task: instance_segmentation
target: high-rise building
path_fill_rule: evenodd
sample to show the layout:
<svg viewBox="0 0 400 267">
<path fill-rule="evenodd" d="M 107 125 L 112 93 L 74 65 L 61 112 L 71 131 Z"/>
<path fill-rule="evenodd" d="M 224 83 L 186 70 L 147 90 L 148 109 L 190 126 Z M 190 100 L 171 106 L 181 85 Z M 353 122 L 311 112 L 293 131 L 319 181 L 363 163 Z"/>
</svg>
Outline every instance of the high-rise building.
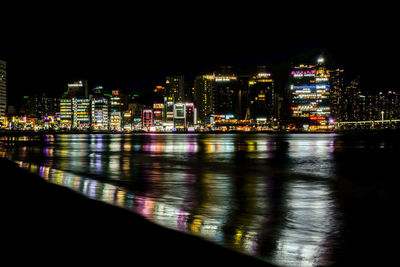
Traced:
<svg viewBox="0 0 400 267">
<path fill-rule="evenodd" d="M 90 99 L 86 98 L 74 98 L 72 99 L 73 105 L 73 129 L 85 130 L 90 128 L 90 116 L 91 110 Z"/>
<path fill-rule="evenodd" d="M 122 126 L 122 110 L 123 104 L 121 101 L 121 91 L 119 90 L 112 90 L 112 92 L 110 102 L 110 130 L 114 130 L 117 131 L 121 130 Z"/>
<path fill-rule="evenodd" d="M 60 101 L 60 125 L 59 123 L 60 128 L 65 129 L 71 129 L 73 122 L 73 102 L 72 98 L 61 98 Z"/>
<path fill-rule="evenodd" d="M 7 84 L 6 62 L 1 60 L 0 61 L 0 116 L 5 116 L 7 111 Z"/>
<path fill-rule="evenodd" d="M 203 75 L 196 77 L 195 84 L 195 103 L 198 109 L 198 118 L 200 123 L 205 124 L 209 123 L 211 117 L 221 115 L 227 115 L 236 117 L 240 114 L 239 95 L 239 88 L 238 77 L 232 73 L 230 66 L 226 66 L 220 68 L 217 72 L 207 75 Z"/>
<path fill-rule="evenodd" d="M 152 127 L 153 125 L 153 110 L 151 109 L 143 109 L 142 112 L 142 126 L 143 128 Z"/>
<path fill-rule="evenodd" d="M 184 130 L 186 125 L 185 126 L 186 112 L 186 107 L 184 103 L 177 103 L 175 104 L 174 105 L 174 128 L 176 128 L 178 130 Z"/>
<path fill-rule="evenodd" d="M 197 123 L 208 124 L 212 113 L 212 93 L 213 85 L 215 77 L 212 75 L 202 75 L 196 77 L 194 84 L 194 100 L 198 110 L 198 119 Z"/>
<path fill-rule="evenodd" d="M 129 103 L 128 106 L 127 110 L 131 113 L 130 120 L 131 129 L 133 130 L 137 130 L 142 128 L 142 110 L 146 108 L 145 105 L 138 103 Z"/>
<path fill-rule="evenodd" d="M 374 116 L 372 116 L 374 120 L 381 119 L 389 120 L 400 119 L 400 94 L 396 92 L 391 90 L 392 91 L 383 92 L 379 92 L 378 96 L 377 97 L 377 102 L 375 105 Z"/>
<path fill-rule="evenodd" d="M 173 126 L 174 118 L 174 102 L 172 97 L 164 97 L 164 124 L 169 126 Z"/>
<path fill-rule="evenodd" d="M 296 127 L 308 130 L 326 130 L 332 126 L 333 122 L 331 119 L 330 104 L 330 90 L 329 73 L 326 68 L 324 62 L 324 58 L 320 57 L 318 59 L 317 65 L 300 65 L 293 68 L 290 75 L 290 88 L 289 88 L 291 95 L 291 122 L 295 124 Z"/>
<path fill-rule="evenodd" d="M 59 111 L 59 106 L 60 102 L 58 98 L 49 97 L 44 94 L 40 95 L 26 96 L 23 96 L 20 112 L 26 116 L 32 118 L 36 118 L 41 120 L 47 116 L 55 116 Z"/>
<path fill-rule="evenodd" d="M 153 120 L 154 126 L 162 126 L 162 125 L 164 121 L 164 104 L 162 103 L 154 103 L 153 106 L 153 112 L 154 118 Z"/>
<path fill-rule="evenodd" d="M 330 86 L 331 92 L 330 97 L 331 115 L 336 121 L 340 121 L 342 112 L 343 104 L 346 100 L 345 92 L 344 75 L 344 70 L 339 68 L 334 70 L 329 70 L 330 80 Z"/>
<path fill-rule="evenodd" d="M 184 98 L 185 88 L 184 76 L 168 76 L 166 77 L 165 86 L 165 96 L 173 99 L 173 102 L 179 102 L 183 101 Z"/>
<path fill-rule="evenodd" d="M 342 92 L 340 96 L 339 111 L 336 120 L 339 121 L 356 121 L 361 120 L 369 117 L 368 105 L 369 99 L 370 101 L 368 94 L 362 93 L 360 86 L 360 81 L 359 76 L 351 81 L 348 85 L 344 87 L 343 94 Z"/>
<path fill-rule="evenodd" d="M 108 130 L 109 128 L 109 98 L 99 96 L 97 97 L 92 98 L 91 103 L 91 118 L 92 122 L 91 126 L 93 130 Z"/>
<path fill-rule="evenodd" d="M 94 130 L 108 130 L 109 128 L 109 114 L 110 97 L 104 95 L 104 88 L 101 86 L 97 86 L 92 90 L 91 103 L 91 128 Z"/>
<path fill-rule="evenodd" d="M 194 103 L 185 103 L 185 128 L 190 128 L 195 127 L 195 126 L 197 123 L 197 111 L 194 105 Z"/>
<path fill-rule="evenodd" d="M 254 121 L 259 122 L 265 122 L 273 120 L 274 116 L 274 97 L 275 99 L 274 90 L 274 81 L 271 76 L 271 73 L 267 71 L 266 66 L 258 66 L 257 70 L 257 74 L 251 77 L 248 82 L 249 97 L 249 104 L 250 116 Z"/>
<path fill-rule="evenodd" d="M 68 83 L 67 88 L 67 92 L 66 92 L 68 97 L 83 98 L 88 98 L 88 84 L 86 80 L 78 80 L 76 81 L 75 81 Z"/>
</svg>

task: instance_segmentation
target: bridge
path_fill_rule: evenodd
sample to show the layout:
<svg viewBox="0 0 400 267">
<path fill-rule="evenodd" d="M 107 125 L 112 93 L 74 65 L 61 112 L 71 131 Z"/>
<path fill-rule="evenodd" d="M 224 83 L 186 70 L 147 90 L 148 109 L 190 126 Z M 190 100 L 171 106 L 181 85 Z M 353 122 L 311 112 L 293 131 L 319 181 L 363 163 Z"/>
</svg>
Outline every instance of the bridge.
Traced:
<svg viewBox="0 0 400 267">
<path fill-rule="evenodd" d="M 358 121 L 349 121 L 335 122 L 335 129 L 358 128 L 400 128 L 400 119 L 394 119 L 392 120 L 378 120 Z"/>
</svg>

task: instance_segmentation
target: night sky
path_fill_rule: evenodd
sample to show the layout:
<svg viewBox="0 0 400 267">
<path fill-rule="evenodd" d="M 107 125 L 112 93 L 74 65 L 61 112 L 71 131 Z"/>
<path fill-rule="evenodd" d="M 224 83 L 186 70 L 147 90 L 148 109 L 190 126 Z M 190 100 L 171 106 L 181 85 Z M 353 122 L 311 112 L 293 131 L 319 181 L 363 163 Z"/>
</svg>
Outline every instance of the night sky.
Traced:
<svg viewBox="0 0 400 267">
<path fill-rule="evenodd" d="M 47 6 L 25 5 L 23 10 L 16 7 L 8 9 L 6 16 L 2 16 L 2 32 L 0 38 L 0 57 L 8 62 L 8 87 L 10 104 L 17 104 L 22 95 L 44 93 L 58 97 L 71 79 L 88 79 L 91 87 L 100 84 L 129 91 L 141 92 L 153 89 L 156 84 L 160 84 L 166 75 L 182 74 L 187 76 L 190 82 L 193 77 L 219 65 L 233 65 L 239 73 L 245 73 L 258 63 L 268 66 L 276 77 L 278 87 L 283 87 L 291 62 L 313 63 L 318 55 L 324 53 L 331 65 L 345 68 L 347 80 L 361 74 L 362 87 L 371 90 L 400 89 L 398 85 L 399 33 L 394 7 L 365 6 L 351 7 L 334 3 L 329 6 L 314 5 L 310 2 L 298 3 L 295 7 L 288 3 L 279 6 L 267 5 L 219 4 L 203 2 L 194 2 L 189 5 L 149 3 L 134 6 L 96 5 L 90 6 L 68 2 L 68 5 Z"/>
</svg>

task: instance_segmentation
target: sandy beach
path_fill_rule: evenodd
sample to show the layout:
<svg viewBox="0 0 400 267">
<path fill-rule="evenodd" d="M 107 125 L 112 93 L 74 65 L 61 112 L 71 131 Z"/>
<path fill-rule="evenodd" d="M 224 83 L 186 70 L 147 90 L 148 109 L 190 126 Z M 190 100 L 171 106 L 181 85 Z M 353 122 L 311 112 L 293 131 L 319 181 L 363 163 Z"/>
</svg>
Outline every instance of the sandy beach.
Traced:
<svg viewBox="0 0 400 267">
<path fill-rule="evenodd" d="M 11 267 L 21 264 L 46 264 L 58 266 L 64 263 L 73 264 L 87 263 L 92 265 L 107 263 L 117 266 L 127 263 L 137 266 L 149 265 L 153 266 L 170 265 L 174 266 L 203 265 L 228 265 L 269 266 L 269 264 L 257 259 L 231 251 L 196 237 L 169 230 L 154 224 L 131 212 L 97 201 L 88 199 L 68 189 L 46 182 L 41 178 L 17 167 L 14 163 L 1 158 L 0 163 L 5 194 L 6 210 L 2 217 L 5 222 L 4 231 L 6 238 L 1 238 L 5 247 L 4 259 L 11 260 Z"/>
</svg>

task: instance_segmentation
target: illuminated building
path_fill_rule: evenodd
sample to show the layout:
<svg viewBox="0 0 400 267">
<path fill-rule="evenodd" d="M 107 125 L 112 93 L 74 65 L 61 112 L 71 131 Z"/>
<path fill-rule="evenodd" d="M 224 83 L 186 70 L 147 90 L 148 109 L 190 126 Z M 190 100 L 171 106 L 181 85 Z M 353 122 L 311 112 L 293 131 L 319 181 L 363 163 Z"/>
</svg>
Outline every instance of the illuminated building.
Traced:
<svg viewBox="0 0 400 267">
<path fill-rule="evenodd" d="M 164 114 L 165 116 L 164 121 L 164 125 L 169 126 L 173 126 L 174 120 L 174 102 L 172 97 L 165 97 L 164 100 Z"/>
<path fill-rule="evenodd" d="M 237 75 L 232 74 L 230 66 L 224 66 L 219 71 L 209 75 L 204 75 L 196 77 L 195 84 L 195 101 L 198 111 L 198 122 L 205 124 L 209 123 L 212 116 L 223 115 L 232 115 L 236 116 L 239 115 L 239 87 Z"/>
<path fill-rule="evenodd" d="M 34 118 L 37 118 L 41 120 L 46 116 L 52 116 L 56 115 L 59 110 L 59 106 L 60 102 L 57 98 L 48 97 L 44 94 L 40 95 L 24 96 L 23 97 L 20 111 L 26 116 Z"/>
<path fill-rule="evenodd" d="M 376 116 L 370 116 L 374 119 L 382 119 L 389 120 L 400 119 L 400 94 L 394 91 L 389 91 L 387 92 L 379 92 L 378 96 L 377 97 L 377 103 L 374 105 L 375 109 L 373 114 Z"/>
<path fill-rule="evenodd" d="M 94 89 L 94 94 L 96 95 L 92 98 L 91 103 L 91 122 L 92 120 L 91 126 L 93 130 L 108 130 L 109 128 L 109 98 L 103 96 L 103 87 L 99 86 Z"/>
<path fill-rule="evenodd" d="M 291 108 L 291 121 L 299 128 L 307 130 L 327 130 L 330 126 L 330 90 L 329 73 L 325 67 L 324 60 L 321 56 L 318 60 L 317 65 L 301 65 L 297 66 L 291 71 L 290 78 Z"/>
<path fill-rule="evenodd" d="M 267 71 L 265 66 L 259 66 L 258 70 L 256 75 L 251 77 L 248 82 L 249 94 L 248 96 L 249 100 L 249 104 L 250 118 L 257 122 L 264 123 L 273 119 L 274 105 L 274 82 L 272 78 L 270 73 Z"/>
<path fill-rule="evenodd" d="M 124 125 L 129 124 L 131 124 L 132 130 L 138 130 L 142 128 L 142 110 L 146 108 L 145 107 L 143 104 L 137 103 L 130 103 L 129 102 L 127 111 L 128 111 L 131 113 L 130 122 L 126 121 L 128 120 L 125 120 Z"/>
<path fill-rule="evenodd" d="M 333 103 L 332 107 L 335 113 L 335 120 L 339 122 L 344 121 L 350 121 L 359 120 L 364 116 L 362 110 L 365 110 L 367 102 L 365 101 L 369 98 L 366 95 L 361 93 L 360 83 L 358 78 L 353 80 L 346 86 L 337 95 L 335 91 L 332 101 Z"/>
<path fill-rule="evenodd" d="M 90 99 L 86 98 L 73 98 L 73 128 L 81 130 L 88 129 L 90 128 L 90 114 L 91 108 L 90 103 Z"/>
<path fill-rule="evenodd" d="M 186 107 L 184 103 L 178 103 L 174 104 L 174 128 L 182 130 L 185 129 L 186 109 Z"/>
<path fill-rule="evenodd" d="M 132 110 L 128 110 L 130 109 L 123 111 L 122 118 L 122 126 L 123 130 L 132 130 L 133 128 Z"/>
<path fill-rule="evenodd" d="M 196 124 L 197 126 L 197 111 L 194 105 L 194 103 L 185 103 L 185 128 L 189 129 L 190 128 L 195 127 Z"/>
<path fill-rule="evenodd" d="M 5 116 L 7 111 L 7 86 L 6 81 L 7 83 L 6 76 L 6 62 L 1 60 L 0 61 L 0 116 Z"/>
<path fill-rule="evenodd" d="M 178 102 L 183 101 L 184 95 L 184 76 L 168 76 L 167 75 L 165 85 L 166 83 L 165 90 L 165 96 L 172 99 L 173 102 Z"/>
<path fill-rule="evenodd" d="M 164 119 L 164 104 L 162 103 L 154 103 L 153 106 L 153 118 L 154 116 L 153 120 L 154 126 L 162 126 Z"/>
<path fill-rule="evenodd" d="M 202 75 L 196 77 L 194 85 L 194 98 L 198 111 L 198 123 L 204 124 L 208 123 L 212 112 L 212 104 L 211 106 L 212 101 L 211 99 L 213 86 L 214 76 L 210 75 Z"/>
<path fill-rule="evenodd" d="M 86 80 L 77 80 L 79 81 L 74 81 L 70 83 L 68 83 L 67 88 L 67 92 L 68 97 L 84 98 L 88 98 L 88 84 Z"/>
<path fill-rule="evenodd" d="M 9 121 L 8 117 L 4 116 L 0 116 L 0 129 L 8 128 L 9 126 Z"/>
<path fill-rule="evenodd" d="M 112 90 L 112 93 L 110 101 L 110 121 L 109 126 L 110 124 L 110 130 L 114 130 L 117 131 L 121 130 L 122 122 L 122 107 L 123 105 L 121 101 L 121 92 L 118 90 Z"/>
<path fill-rule="evenodd" d="M 60 128 L 65 129 L 71 129 L 73 122 L 73 102 L 72 98 L 61 98 L 60 101 Z"/>
<path fill-rule="evenodd" d="M 335 121 L 339 121 L 341 120 L 341 116 L 343 104 L 344 101 L 346 101 L 345 91 L 344 78 L 344 70 L 342 69 L 338 69 L 334 70 L 330 70 L 329 72 L 330 78 L 330 85 L 331 93 L 330 97 L 331 101 L 331 114 Z"/>
<path fill-rule="evenodd" d="M 142 126 L 143 128 L 152 127 L 153 125 L 153 110 L 151 109 L 143 109 L 142 112 Z"/>
</svg>

